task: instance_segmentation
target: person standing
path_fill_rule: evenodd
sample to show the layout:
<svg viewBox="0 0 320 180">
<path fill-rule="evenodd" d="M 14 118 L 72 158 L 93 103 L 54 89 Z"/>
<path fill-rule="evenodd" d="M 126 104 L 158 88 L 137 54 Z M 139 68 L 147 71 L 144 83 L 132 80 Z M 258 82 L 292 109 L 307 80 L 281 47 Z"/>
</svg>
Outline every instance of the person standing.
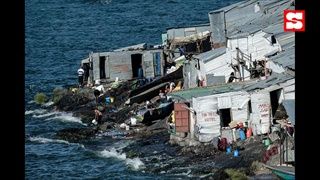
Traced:
<svg viewBox="0 0 320 180">
<path fill-rule="evenodd" d="M 144 76 L 143 71 L 142 64 L 140 64 L 138 70 L 138 79 L 140 86 L 144 85 Z"/>
<path fill-rule="evenodd" d="M 78 70 L 78 75 L 79 87 L 82 87 L 83 83 L 83 77 L 85 72 L 84 71 L 83 67 L 81 66 Z"/>
</svg>

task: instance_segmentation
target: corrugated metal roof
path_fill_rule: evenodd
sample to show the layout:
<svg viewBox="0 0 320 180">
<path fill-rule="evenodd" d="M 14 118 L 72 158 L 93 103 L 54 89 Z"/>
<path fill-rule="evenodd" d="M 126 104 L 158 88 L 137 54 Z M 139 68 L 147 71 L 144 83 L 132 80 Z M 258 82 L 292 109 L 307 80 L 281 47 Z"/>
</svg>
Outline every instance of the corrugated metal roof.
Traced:
<svg viewBox="0 0 320 180">
<path fill-rule="evenodd" d="M 205 23 L 203 24 L 192 25 L 186 26 L 179 26 L 166 28 L 166 30 L 175 29 L 186 28 L 199 27 L 210 26 L 210 23 Z"/>
<path fill-rule="evenodd" d="M 244 87 L 244 90 L 249 91 L 251 91 L 259 89 L 263 89 L 271 86 L 277 84 L 282 83 L 289 80 L 294 78 L 295 77 L 289 74 L 284 73 L 280 74 L 274 73 L 272 75 L 268 77 L 268 79 L 257 81 L 256 83 L 248 85 Z"/>
<path fill-rule="evenodd" d="M 283 27 L 283 22 L 280 22 L 276 24 L 272 24 L 262 30 L 263 32 L 271 34 L 278 34 L 284 32 Z"/>
<path fill-rule="evenodd" d="M 226 37 L 230 39 L 235 39 L 248 37 L 251 34 L 261 31 L 268 33 L 263 37 L 268 38 L 273 34 L 281 47 L 282 51 L 278 53 L 272 52 L 265 55 L 268 56 L 272 56 L 270 59 L 276 63 L 280 64 L 285 68 L 295 69 L 295 54 L 294 49 L 295 41 L 295 37 L 294 33 L 290 32 L 284 32 L 283 27 L 283 11 L 286 9 L 292 9 L 296 8 L 292 4 L 293 0 L 247 0 L 249 1 L 244 1 L 213 11 L 209 12 L 209 14 L 224 11 L 225 15 L 226 31 L 227 29 Z M 260 12 L 254 12 L 254 8 L 258 1 L 260 4 Z"/>
<path fill-rule="evenodd" d="M 142 43 L 140 44 L 134 45 L 122 48 L 121 48 L 114 50 L 115 52 L 122 51 L 137 50 L 143 50 L 147 48 L 147 44 L 146 43 Z"/>
<path fill-rule="evenodd" d="M 290 6 L 291 0 L 259 0 L 260 1 L 250 0 L 252 1 L 247 1 L 240 3 L 235 6 L 232 6 L 232 9 L 228 10 L 225 14 L 226 18 L 227 38 L 236 38 L 246 36 L 254 33 L 264 29 L 265 28 L 269 28 L 274 24 L 280 25 L 279 24 L 283 23 L 283 10 L 288 9 L 292 9 L 295 7 Z M 261 6 L 261 12 L 255 13 L 254 11 L 254 7 L 256 4 L 256 2 L 259 2 Z M 277 25 L 277 31 L 280 31 Z M 281 28 L 283 32 L 283 27 L 281 27 Z"/>
<path fill-rule="evenodd" d="M 282 51 L 277 53 L 275 56 L 270 57 L 270 61 L 271 60 L 276 63 L 279 64 L 285 68 L 295 69 L 295 34 L 292 32 L 284 32 L 283 29 L 283 22 L 271 25 L 263 30 L 263 32 L 269 33 L 270 35 L 274 35 L 281 47 Z M 268 56 L 268 53 L 267 55 L 264 56 Z"/>
<path fill-rule="evenodd" d="M 171 96 L 177 99 L 186 100 L 188 101 L 192 99 L 192 97 L 199 97 L 211 95 L 216 94 L 231 92 L 240 91 L 246 91 L 248 92 L 253 91 L 257 89 L 263 89 L 273 85 L 281 83 L 294 78 L 294 77 L 288 74 L 283 73 L 281 74 L 273 73 L 268 79 L 262 80 L 257 79 L 253 80 L 246 81 L 234 83 L 226 83 L 219 85 L 207 87 L 200 87 L 183 90 L 171 93 L 168 95 Z"/>
<path fill-rule="evenodd" d="M 291 46 L 291 47 L 286 49 L 274 56 L 270 58 L 270 60 L 283 66 L 291 69 L 295 69 L 295 46 Z"/>
<path fill-rule="evenodd" d="M 222 47 L 212 50 L 199 54 L 193 57 L 197 58 L 205 63 L 210 61 L 219 56 L 225 53 L 226 51 L 226 47 Z"/>
<path fill-rule="evenodd" d="M 206 39 L 211 34 L 209 30 L 207 31 L 205 31 L 194 34 L 188 35 L 190 36 L 185 36 L 175 37 L 172 39 L 169 38 L 171 42 L 171 44 L 175 44 L 188 43 L 195 42 L 200 39 Z"/>
<path fill-rule="evenodd" d="M 282 103 L 286 111 L 288 116 L 289 116 L 289 121 L 293 124 L 291 125 L 295 125 L 295 100 L 291 99 L 293 100 L 284 100 Z"/>
</svg>

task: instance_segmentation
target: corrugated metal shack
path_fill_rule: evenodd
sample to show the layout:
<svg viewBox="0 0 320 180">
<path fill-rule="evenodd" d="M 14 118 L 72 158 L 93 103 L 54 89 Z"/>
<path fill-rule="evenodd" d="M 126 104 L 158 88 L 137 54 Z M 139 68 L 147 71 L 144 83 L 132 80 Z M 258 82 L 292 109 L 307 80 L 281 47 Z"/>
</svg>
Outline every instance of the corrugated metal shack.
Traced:
<svg viewBox="0 0 320 180">
<path fill-rule="evenodd" d="M 212 40 L 214 45 L 226 43 L 226 39 L 233 38 L 247 37 L 251 34 L 255 33 L 277 22 L 283 21 L 283 10 L 288 9 L 294 9 L 293 1 L 291 0 L 247 0 L 249 1 L 244 1 L 213 11 L 209 12 L 209 18 L 212 35 Z"/>
<path fill-rule="evenodd" d="M 211 31 L 211 40 L 215 49 L 198 55 L 194 56 L 196 62 L 199 61 L 201 74 L 205 74 L 205 81 L 207 85 L 213 84 L 207 82 L 206 76 L 210 76 L 211 78 L 224 76 L 226 83 L 233 72 L 238 79 L 234 81 L 241 81 L 262 76 L 268 76 L 272 72 L 281 73 L 288 69 L 294 70 L 294 33 L 283 31 L 283 20 L 282 13 L 284 9 L 295 9 L 289 0 L 281 1 L 244 1 L 215 11 L 209 12 L 210 25 Z M 192 88 L 197 83 L 193 82 L 189 82 L 185 88 Z M 186 66 L 185 70 L 189 69 L 191 75 L 198 70 L 193 70 Z M 185 79 L 189 81 L 189 72 L 185 72 Z M 257 2 L 259 2 L 260 11 L 256 11 Z M 194 78 L 190 81 L 197 81 Z"/>
<path fill-rule="evenodd" d="M 174 98 L 177 103 L 190 102 L 189 121 L 190 127 L 189 138 L 195 138 L 201 142 L 210 142 L 214 137 L 221 136 L 221 127 L 227 127 L 231 121 L 242 122 L 253 128 L 254 135 L 267 133 L 273 121 L 273 117 L 280 103 L 284 100 L 290 99 L 293 97 L 287 95 L 293 92 L 285 89 L 295 84 L 294 83 L 294 76 L 284 73 L 280 74 L 274 73 L 269 79 L 261 80 L 258 79 L 246 81 L 199 88 L 199 87 L 171 93 L 170 95 Z"/>
<path fill-rule="evenodd" d="M 168 28 L 166 34 L 162 34 L 162 38 L 163 44 L 167 45 L 166 46 L 165 51 L 168 55 L 170 60 L 178 57 L 182 55 L 181 54 L 178 49 L 179 48 L 185 52 L 186 53 L 198 53 L 205 52 L 211 50 L 210 39 L 210 27 L 209 23 L 207 24 L 201 24 L 192 26 L 184 27 L 178 27 Z"/>
<path fill-rule="evenodd" d="M 152 78 L 163 75 L 163 68 L 164 64 L 163 55 L 163 49 L 159 47 L 149 46 L 144 43 L 119 49 L 109 52 L 92 53 L 89 58 L 82 60 L 82 64 L 88 67 L 92 66 L 92 72 L 89 76 L 94 82 L 97 80 L 114 80 L 117 78 L 120 80 L 126 80 L 136 78 L 138 77 L 138 70 L 141 66 L 143 70 L 143 76 L 146 78 Z"/>
</svg>

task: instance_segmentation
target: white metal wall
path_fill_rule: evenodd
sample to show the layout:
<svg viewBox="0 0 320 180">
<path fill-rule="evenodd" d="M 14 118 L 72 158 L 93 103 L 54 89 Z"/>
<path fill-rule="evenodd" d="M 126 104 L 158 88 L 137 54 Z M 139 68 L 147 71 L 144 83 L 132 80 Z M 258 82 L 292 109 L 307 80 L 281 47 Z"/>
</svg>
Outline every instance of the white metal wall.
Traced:
<svg viewBox="0 0 320 180">
<path fill-rule="evenodd" d="M 269 132 L 270 125 L 271 125 L 270 121 L 271 121 L 270 117 L 271 109 L 270 95 L 269 92 L 260 92 L 262 91 L 251 94 L 252 114 L 251 124 L 254 132 L 254 136 L 256 134 L 264 134 Z"/>
<path fill-rule="evenodd" d="M 193 108 L 196 112 L 195 131 L 195 135 L 201 143 L 202 142 L 207 142 L 211 141 L 214 137 L 216 137 L 220 136 L 220 116 L 217 114 L 218 104 L 217 98 L 213 97 L 209 97 L 208 96 L 204 97 L 194 98 L 192 100 Z"/>
<path fill-rule="evenodd" d="M 144 75 L 146 78 L 153 77 L 154 77 L 154 73 L 153 60 L 153 53 L 149 51 L 148 52 L 144 52 L 142 59 L 143 63 Z"/>
</svg>

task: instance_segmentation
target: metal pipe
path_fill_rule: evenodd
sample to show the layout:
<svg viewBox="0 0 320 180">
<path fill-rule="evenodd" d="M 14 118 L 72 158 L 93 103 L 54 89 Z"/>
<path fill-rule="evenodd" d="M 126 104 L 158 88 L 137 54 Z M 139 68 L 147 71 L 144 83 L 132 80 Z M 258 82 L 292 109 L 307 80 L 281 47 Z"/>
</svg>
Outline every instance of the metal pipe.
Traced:
<svg viewBox="0 0 320 180">
<path fill-rule="evenodd" d="M 286 136 L 286 162 L 288 162 L 288 136 Z"/>
<path fill-rule="evenodd" d="M 282 165 L 282 154 L 281 156 L 282 152 L 281 143 L 281 138 L 280 141 L 280 150 L 279 154 L 280 158 L 280 165 Z"/>
</svg>

